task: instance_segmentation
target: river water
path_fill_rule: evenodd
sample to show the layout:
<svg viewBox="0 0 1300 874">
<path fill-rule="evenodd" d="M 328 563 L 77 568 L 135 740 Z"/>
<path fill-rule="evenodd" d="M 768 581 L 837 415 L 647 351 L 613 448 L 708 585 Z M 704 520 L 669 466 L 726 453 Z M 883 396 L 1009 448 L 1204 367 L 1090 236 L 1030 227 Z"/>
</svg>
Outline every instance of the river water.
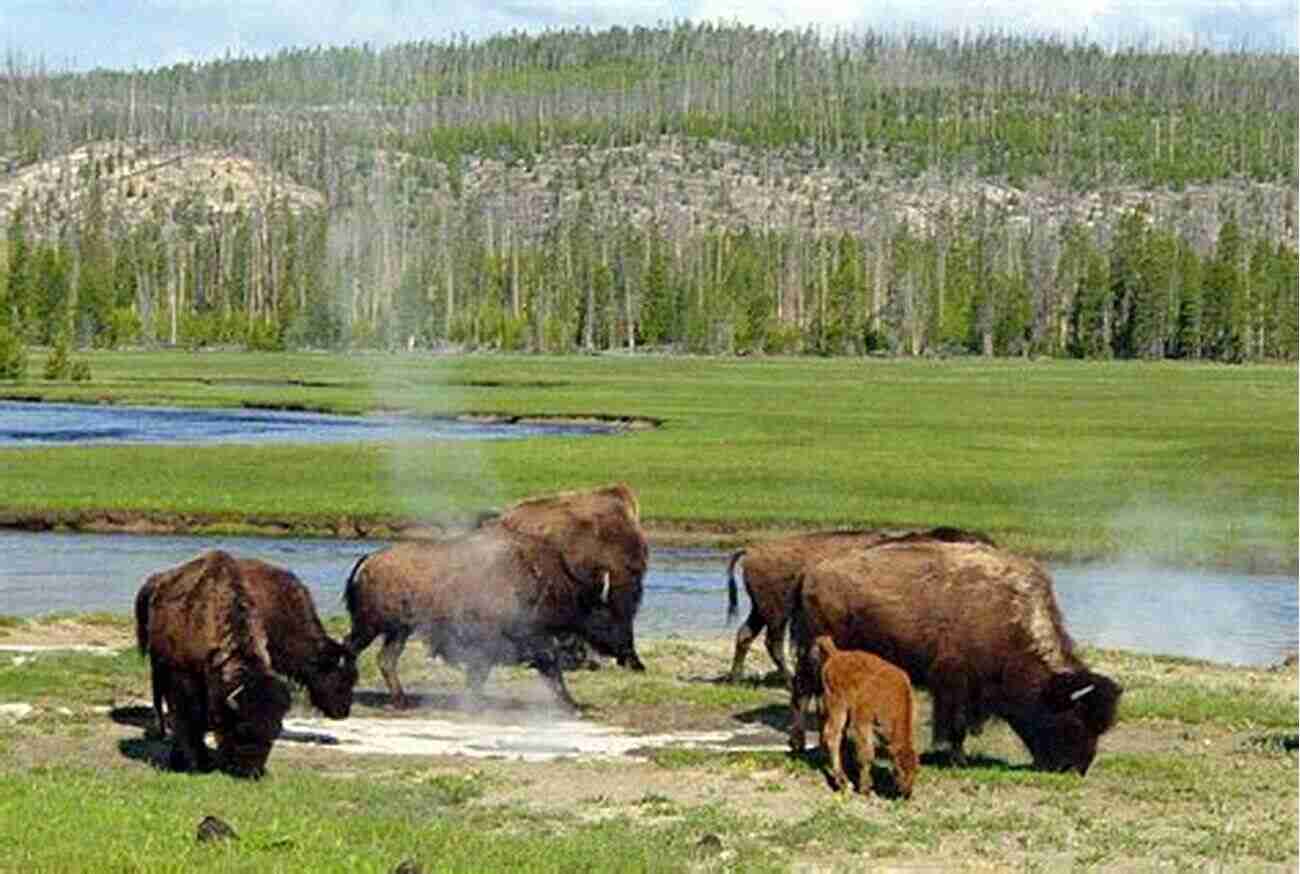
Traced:
<svg viewBox="0 0 1300 874">
<path fill-rule="evenodd" d="M 596 424 L 535 422 L 502 423 L 394 415 L 352 416 L 305 412 L 250 409 L 188 409 L 160 407 L 8 402 L 0 400 L 0 447 L 71 444 L 169 443 L 174 444 L 253 443 L 312 443 L 384 440 L 493 440 L 609 433 L 613 428 Z"/>
<path fill-rule="evenodd" d="M 1187 570 L 1106 564 L 1051 567 L 1056 593 L 1069 632 L 1078 642 L 1139 652 L 1176 655 L 1242 665 L 1270 665 L 1297 649 L 1297 586 L 1295 578 L 1214 570 Z M 293 570 L 311 589 L 321 615 L 343 614 L 342 589 L 357 558 L 387 543 L 369 540 L 113 535 L 0 531 L 0 614 L 34 616 L 63 611 L 104 611 L 129 615 L 137 589 L 148 574 L 179 563 L 208 548 L 223 548 L 235 554 L 262 558 Z M 734 634 L 735 626 L 725 623 L 727 554 L 713 550 L 652 549 L 643 605 L 636 625 L 638 637 L 713 637 Z M 753 670 L 769 665 L 760 643 L 750 653 Z M 741 617 L 750 606 L 742 591 Z"/>
</svg>

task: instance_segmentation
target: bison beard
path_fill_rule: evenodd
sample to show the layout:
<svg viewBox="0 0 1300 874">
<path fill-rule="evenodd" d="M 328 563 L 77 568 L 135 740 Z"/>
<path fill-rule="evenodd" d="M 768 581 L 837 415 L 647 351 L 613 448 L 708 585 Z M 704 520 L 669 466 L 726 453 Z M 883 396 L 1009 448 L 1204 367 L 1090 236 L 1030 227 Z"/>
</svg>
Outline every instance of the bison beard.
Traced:
<svg viewBox="0 0 1300 874">
<path fill-rule="evenodd" d="M 1088 670 L 1078 659 L 1062 623 L 1048 575 L 1037 563 L 984 544 L 903 538 L 821 561 L 804 572 L 792 626 L 800 661 L 792 687 L 790 746 L 803 749 L 805 700 L 820 691 L 811 641 L 828 634 L 841 649 L 864 649 L 904 669 L 915 685 L 929 689 L 933 702 L 934 742 L 949 747 L 953 762 L 964 763 L 963 746 L 967 733 L 977 733 L 989 716 L 1003 717 L 1027 746 L 1037 768 L 1085 774 L 1095 756 L 1098 738 L 1113 726 L 1121 689 L 1113 680 Z"/>
<path fill-rule="evenodd" d="M 635 605 L 627 603 L 627 592 L 614 592 L 608 571 L 588 579 L 569 566 L 564 555 L 541 539 L 498 526 L 489 526 L 455 539 L 431 543 L 402 543 L 362 558 L 354 568 L 344 593 L 353 626 L 345 645 L 357 655 L 379 635 L 385 637 L 378 664 L 396 708 L 409 705 L 396 670 L 405 641 L 417 631 L 426 641 L 431 656 L 465 667 L 469 691 L 478 696 L 492 667 L 498 664 L 526 664 L 536 668 L 564 706 L 577 709 L 565 683 L 555 637 L 571 633 L 590 643 L 597 652 L 623 660 L 634 658 L 631 627 Z"/>
</svg>

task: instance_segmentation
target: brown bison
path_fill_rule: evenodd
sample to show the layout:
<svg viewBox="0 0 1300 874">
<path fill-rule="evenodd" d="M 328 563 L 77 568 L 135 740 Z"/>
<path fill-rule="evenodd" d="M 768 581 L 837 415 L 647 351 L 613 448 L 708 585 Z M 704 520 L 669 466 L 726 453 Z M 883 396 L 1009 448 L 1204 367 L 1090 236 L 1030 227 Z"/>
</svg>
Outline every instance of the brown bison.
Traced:
<svg viewBox="0 0 1300 874">
<path fill-rule="evenodd" d="M 142 652 L 149 654 L 156 707 L 164 700 L 174 722 L 174 736 L 168 764 L 175 770 L 210 769 L 212 760 L 202 738 L 208 729 L 215 731 L 223 767 L 241 776 L 260 776 L 291 702 L 288 686 L 273 673 L 266 630 L 235 558 L 222 551 L 209 551 L 181 566 L 150 576 L 136 602 L 137 636 Z"/>
<path fill-rule="evenodd" d="M 738 609 L 738 598 L 735 568 L 742 559 L 744 585 L 751 601 L 751 612 L 737 632 L 730 680 L 737 683 L 743 676 L 744 662 L 748 651 L 758 634 L 766 628 L 765 645 L 784 682 L 789 683 L 790 676 L 785 657 L 785 639 L 789 617 L 794 605 L 793 593 L 802 571 L 814 562 L 855 549 L 871 546 L 896 536 L 882 529 L 867 529 L 804 533 L 765 541 L 733 553 L 728 566 L 728 620 L 734 619 Z M 936 527 L 923 532 L 923 536 L 945 541 L 991 542 L 985 535 L 949 527 Z"/>
<path fill-rule="evenodd" d="M 953 763 L 964 764 L 962 746 L 968 733 L 977 733 L 990 715 L 1004 718 L 1029 749 L 1037 768 L 1085 773 L 1096 755 L 1098 737 L 1114 725 L 1121 688 L 1113 680 L 1088 670 L 1079 660 L 1065 631 L 1048 574 L 1035 562 L 985 544 L 943 542 L 921 537 L 905 537 L 823 560 L 804 572 L 792 627 L 799 660 L 792 688 L 791 747 L 803 749 L 805 700 L 820 691 L 812 643 L 820 635 L 830 635 L 838 647 L 867 650 L 905 670 L 914 684 L 929 689 L 933 702 L 934 743 L 948 745 Z"/>
<path fill-rule="evenodd" d="M 894 763 L 895 779 L 899 793 L 906 798 L 911 797 L 919 760 L 913 745 L 913 692 L 907 673 L 872 654 L 858 650 L 838 650 L 829 634 L 816 638 L 815 644 L 821 667 L 820 673 L 825 715 L 821 736 L 822 745 L 828 756 L 831 782 L 837 791 L 844 789 L 848 782 L 842 765 L 841 748 L 846 723 L 853 739 L 860 771 L 858 792 L 868 794 L 870 785 L 869 771 L 875 752 L 874 737 L 877 727 L 887 743 Z"/>
<path fill-rule="evenodd" d="M 465 667 L 470 691 L 478 694 L 494 664 L 525 663 L 537 669 L 564 705 L 577 709 L 564 683 L 556 637 L 573 633 L 604 654 L 625 662 L 635 658 L 631 629 L 635 600 L 618 596 L 608 569 L 571 567 L 566 554 L 543 539 L 492 524 L 453 539 L 433 542 L 403 542 L 363 557 L 354 567 L 343 594 L 353 626 L 344 644 L 357 655 L 381 634 L 385 638 L 378 663 L 395 707 L 408 706 L 397 672 L 398 659 L 408 637 L 417 631 L 426 641 L 430 655 Z"/>
<path fill-rule="evenodd" d="M 573 491 L 532 498 L 514 504 L 486 525 L 496 525 L 541 538 L 562 552 L 569 567 L 582 577 L 589 579 L 608 572 L 610 583 L 609 598 L 617 607 L 617 613 L 627 618 L 627 639 L 632 640 L 632 623 L 642 601 L 644 577 L 648 566 L 648 543 L 640 524 L 639 502 L 633 490 L 624 482 L 585 491 Z M 619 665 L 640 671 L 645 669 L 633 645 L 617 658 Z"/>
<path fill-rule="evenodd" d="M 349 716 L 357 674 L 355 659 L 348 650 L 325 633 L 308 590 L 296 576 L 289 571 L 256 559 L 233 559 L 241 587 L 255 621 L 265 635 L 265 650 L 272 671 L 290 678 L 306 687 L 311 703 L 329 717 L 339 719 Z M 199 574 L 207 566 L 220 567 L 223 560 L 202 561 L 213 556 L 230 557 L 224 553 L 208 553 L 185 565 L 149 577 L 136 597 L 137 638 L 142 652 L 153 654 L 151 647 L 151 606 L 156 588 L 179 585 L 165 581 L 184 575 L 185 568 L 192 568 Z M 154 704 L 160 734 L 166 735 L 164 708 L 167 699 L 168 671 L 159 672 L 155 666 L 153 686 Z"/>
</svg>

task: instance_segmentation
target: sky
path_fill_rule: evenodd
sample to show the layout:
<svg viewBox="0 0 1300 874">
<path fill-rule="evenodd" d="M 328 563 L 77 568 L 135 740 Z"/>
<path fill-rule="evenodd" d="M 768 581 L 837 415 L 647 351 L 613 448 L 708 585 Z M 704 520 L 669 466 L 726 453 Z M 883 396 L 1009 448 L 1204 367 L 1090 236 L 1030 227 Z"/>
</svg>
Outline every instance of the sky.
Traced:
<svg viewBox="0 0 1300 874">
<path fill-rule="evenodd" d="M 760 27 L 816 29 L 827 35 L 868 28 L 879 32 L 996 32 L 1086 40 L 1110 49 L 1137 46 L 1297 51 L 1298 0 L 987 0 L 671 0 L 480 0 L 469 4 L 444 0 L 0 0 L 0 38 L 8 61 L 53 72 L 105 68 L 134 70 L 234 56 L 265 56 L 287 48 L 368 44 L 374 47 L 415 40 L 478 39 L 504 32 L 647 25 L 678 21 L 741 23 Z"/>
</svg>

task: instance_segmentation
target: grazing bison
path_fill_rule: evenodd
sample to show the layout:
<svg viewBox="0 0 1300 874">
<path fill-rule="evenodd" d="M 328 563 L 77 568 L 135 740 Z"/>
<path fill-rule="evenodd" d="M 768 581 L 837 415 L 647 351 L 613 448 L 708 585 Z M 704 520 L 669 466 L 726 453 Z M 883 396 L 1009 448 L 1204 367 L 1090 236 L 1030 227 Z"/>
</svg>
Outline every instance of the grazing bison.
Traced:
<svg viewBox="0 0 1300 874">
<path fill-rule="evenodd" d="M 356 659 L 346 647 L 326 635 L 307 587 L 289 571 L 254 558 L 233 559 L 255 618 L 265 633 L 265 649 L 273 671 L 304 685 L 313 706 L 330 718 L 345 719 L 352 708 L 352 688 L 356 683 Z M 194 562 L 150 576 L 135 596 L 135 621 L 136 637 L 142 653 L 149 652 L 150 605 L 156 588 Z M 153 678 L 153 705 L 159 724 L 159 735 L 166 736 L 165 702 L 168 674 L 155 671 Z"/>
<path fill-rule="evenodd" d="M 541 538 L 562 552 L 568 565 L 577 574 L 588 579 L 608 572 L 610 583 L 609 598 L 620 616 L 626 617 L 628 639 L 632 640 L 632 623 L 642 600 L 644 576 L 648 566 L 648 543 L 641 527 L 639 502 L 633 490 L 623 482 L 586 491 L 565 492 L 528 499 L 514 504 L 486 525 L 495 525 Z M 645 668 L 632 645 L 616 659 L 619 665 L 641 672 Z"/>
<path fill-rule="evenodd" d="M 431 542 L 406 542 L 366 555 L 354 566 L 344 592 L 353 627 L 344 644 L 357 655 L 379 635 L 385 637 L 378 664 L 396 708 L 408 704 L 397 674 L 397 663 L 407 638 L 417 630 L 426 641 L 430 655 L 465 667 L 470 691 L 478 694 L 494 664 L 525 663 L 537 669 L 564 705 L 577 709 L 564 683 L 556 637 L 574 633 L 600 652 L 626 662 L 635 657 L 631 629 L 635 602 L 617 597 L 609 570 L 571 567 L 566 554 L 543 539 L 492 524 L 451 540 Z"/>
<path fill-rule="evenodd" d="M 891 533 L 880 529 L 867 529 L 805 533 L 771 540 L 732 553 L 728 568 L 728 620 L 734 619 L 738 609 L 738 598 L 735 571 L 737 565 L 743 558 L 744 584 L 751 601 L 751 612 L 737 632 L 730 680 L 736 683 L 742 678 L 745 658 L 750 647 L 760 632 L 766 628 L 765 645 L 784 682 L 789 683 L 790 676 L 785 657 L 785 637 L 796 585 L 804 568 L 819 560 L 849 551 L 874 545 L 892 537 Z M 923 532 L 919 535 L 943 541 L 991 542 L 984 535 L 948 527 L 939 527 Z"/>
<path fill-rule="evenodd" d="M 815 645 L 821 665 L 820 673 L 825 715 L 821 736 L 823 747 L 829 757 L 830 779 L 836 790 L 842 790 L 848 783 L 842 764 L 841 746 L 847 722 L 860 768 L 858 792 L 868 795 L 871 784 L 869 774 L 875 751 L 874 735 L 878 727 L 887 744 L 894 763 L 895 779 L 899 793 L 906 798 L 911 797 L 919 760 L 913 745 L 913 696 L 911 684 L 906 673 L 873 654 L 857 650 L 838 650 L 829 634 L 816 638 Z"/>
<path fill-rule="evenodd" d="M 1035 562 L 981 543 L 953 543 L 906 537 L 826 559 L 810 567 L 802 578 L 792 629 L 800 659 L 792 687 L 791 748 L 803 749 L 805 700 L 819 691 L 811 643 L 820 635 L 830 635 L 838 647 L 867 650 L 904 669 L 916 685 L 929 689 L 933 700 L 933 729 L 935 744 L 948 744 L 954 763 L 964 763 L 962 747 L 968 733 L 977 733 L 990 715 L 1005 719 L 1031 752 L 1036 768 L 1085 774 L 1095 755 L 1099 736 L 1114 725 L 1121 689 L 1113 680 L 1088 670 L 1079 660 L 1065 631 L 1048 574 Z"/>
<path fill-rule="evenodd" d="M 136 603 L 138 643 L 150 658 L 156 707 L 164 700 L 174 720 L 174 736 L 168 764 L 175 770 L 209 769 L 212 761 L 202 738 L 209 728 L 216 733 L 222 766 L 240 776 L 260 776 L 291 702 L 288 686 L 272 672 L 266 629 L 236 559 L 222 551 L 209 551 L 178 567 L 150 576 Z"/>
<path fill-rule="evenodd" d="M 246 589 L 267 633 L 267 646 L 272 669 L 306 687 L 311 703 L 329 718 L 342 719 L 349 716 L 357 673 L 355 658 L 347 648 L 329 637 L 323 629 L 308 588 L 292 572 L 257 559 L 236 559 Z M 139 591 L 135 605 L 138 640 L 142 653 L 147 650 L 148 604 L 156 580 L 161 574 L 149 578 Z M 155 683 L 153 692 L 159 735 L 166 736 L 162 684 Z"/>
</svg>

